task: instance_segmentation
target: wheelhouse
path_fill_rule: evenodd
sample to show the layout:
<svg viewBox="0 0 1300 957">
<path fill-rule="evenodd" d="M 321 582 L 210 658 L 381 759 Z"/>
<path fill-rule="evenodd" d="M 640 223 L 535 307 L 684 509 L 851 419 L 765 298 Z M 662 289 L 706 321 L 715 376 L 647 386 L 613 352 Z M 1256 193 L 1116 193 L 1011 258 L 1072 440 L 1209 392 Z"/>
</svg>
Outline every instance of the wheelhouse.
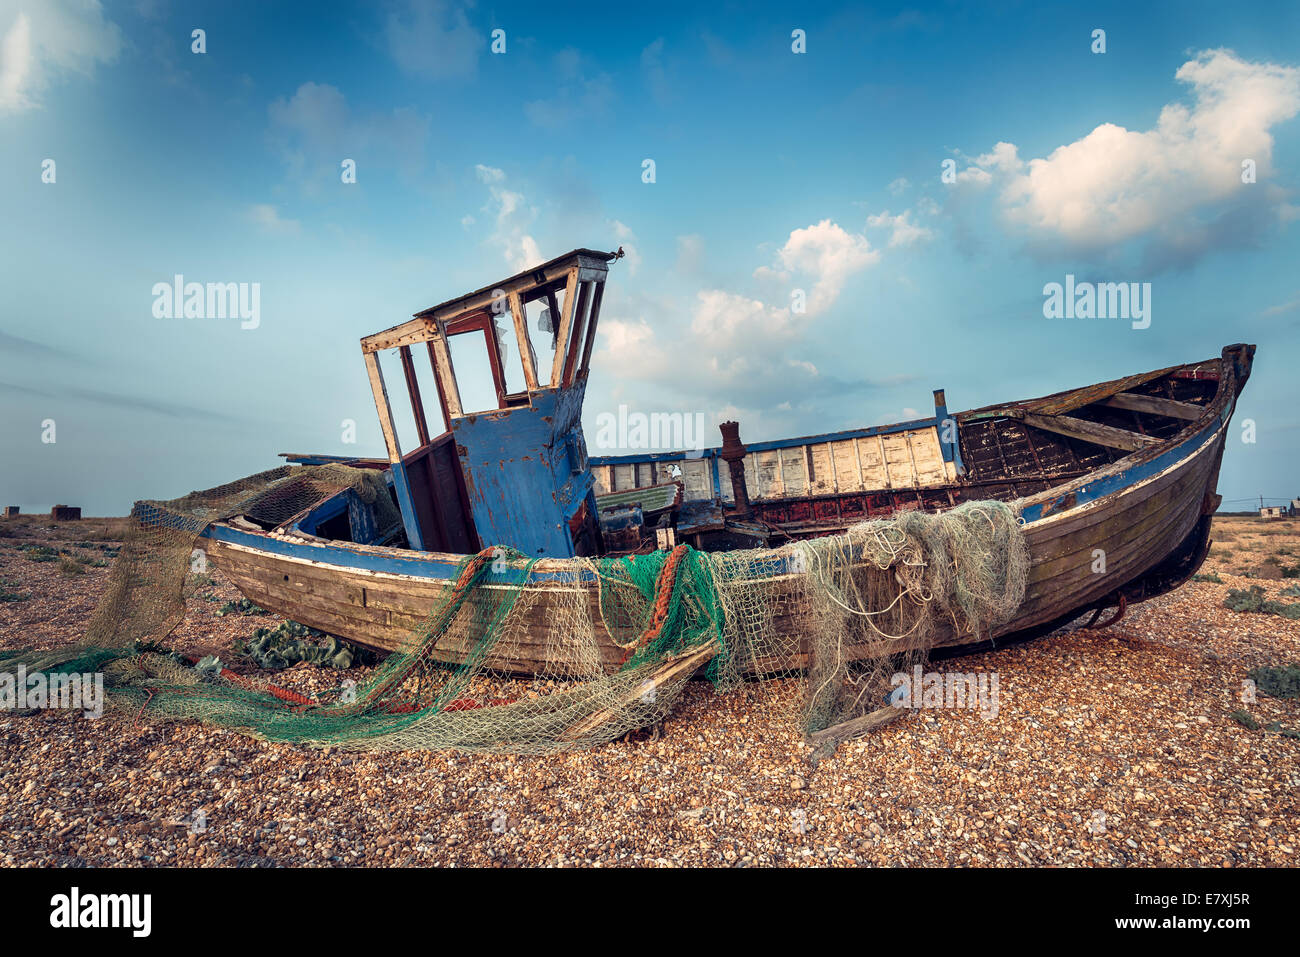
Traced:
<svg viewBox="0 0 1300 957">
<path fill-rule="evenodd" d="M 360 340 L 390 464 L 391 480 L 411 549 L 468 553 L 488 544 L 507 544 L 530 555 L 564 557 L 599 553 L 601 547 L 596 503 L 581 422 L 583 400 L 609 263 L 623 254 L 578 249 L 497 283 L 416 313 L 411 320 Z M 414 448 L 404 453 L 378 354 L 394 349 L 399 357 L 415 427 Z M 417 352 L 427 353 L 445 430 L 433 435 L 417 375 Z M 469 343 L 486 362 L 490 390 L 462 388 L 457 366 Z"/>
</svg>

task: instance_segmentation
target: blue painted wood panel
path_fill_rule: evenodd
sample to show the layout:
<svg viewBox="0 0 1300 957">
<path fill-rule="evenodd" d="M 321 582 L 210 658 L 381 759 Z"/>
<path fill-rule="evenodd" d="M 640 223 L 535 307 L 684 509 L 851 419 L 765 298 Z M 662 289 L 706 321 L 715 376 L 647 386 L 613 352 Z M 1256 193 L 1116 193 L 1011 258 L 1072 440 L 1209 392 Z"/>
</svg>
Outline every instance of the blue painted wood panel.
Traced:
<svg viewBox="0 0 1300 957">
<path fill-rule="evenodd" d="M 530 406 L 472 414 L 453 420 L 452 429 L 466 484 L 470 506 L 481 542 L 511 546 L 532 556 L 571 557 L 576 553 L 568 522 L 580 510 L 594 488 L 581 423 L 581 411 L 585 381 L 568 388 L 533 393 Z"/>
</svg>

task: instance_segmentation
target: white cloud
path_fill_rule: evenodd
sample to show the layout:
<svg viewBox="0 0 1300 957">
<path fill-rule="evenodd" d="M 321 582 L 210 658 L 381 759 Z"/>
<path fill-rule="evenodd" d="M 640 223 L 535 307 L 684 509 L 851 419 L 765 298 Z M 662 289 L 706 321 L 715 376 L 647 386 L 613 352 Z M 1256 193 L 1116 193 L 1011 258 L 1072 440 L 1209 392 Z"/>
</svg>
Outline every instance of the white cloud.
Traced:
<svg viewBox="0 0 1300 957">
<path fill-rule="evenodd" d="M 653 378 L 668 372 L 671 365 L 669 358 L 656 339 L 654 330 L 644 318 L 627 319 L 603 314 L 598 321 L 598 338 L 602 343 L 592 364 L 616 380 Z"/>
<path fill-rule="evenodd" d="M 469 22 L 466 10 L 472 3 L 462 6 L 440 0 L 423 3 L 408 0 L 389 12 L 385 26 L 385 36 L 390 54 L 401 69 L 409 74 L 434 79 L 473 76 L 477 70 L 478 59 L 486 44 L 486 37 Z"/>
<path fill-rule="evenodd" d="M 999 141 L 990 152 L 978 156 L 971 160 L 972 165 L 958 172 L 955 180 L 960 184 L 969 184 L 979 187 L 987 186 L 993 182 L 997 173 L 1013 173 L 1025 165 L 1019 159 L 1017 146 L 1009 143 Z"/>
<path fill-rule="evenodd" d="M 1191 88 L 1191 106 L 1172 102 L 1163 108 L 1153 129 L 1138 132 L 1110 123 L 1101 124 L 1080 139 L 1059 147 L 1045 157 L 1022 161 L 1014 144 L 999 143 L 958 175 L 959 182 L 1000 185 L 999 201 L 1008 222 L 1033 238 L 1052 241 L 1078 252 L 1096 251 L 1137 238 L 1154 238 L 1174 251 L 1201 252 L 1213 242 L 1205 216 L 1224 218 L 1239 232 L 1246 228 L 1240 221 L 1253 215 L 1249 205 L 1269 196 L 1262 184 L 1272 175 L 1273 127 L 1300 112 L 1300 68 L 1242 60 L 1229 50 L 1203 51 L 1180 67 L 1174 76 Z M 1259 184 L 1241 183 L 1242 161 L 1255 160 Z"/>
<path fill-rule="evenodd" d="M 970 184 L 979 187 L 986 186 L 992 183 L 993 179 L 992 174 L 976 166 L 973 166 L 966 169 L 959 171 L 956 176 L 956 182 L 960 184 Z"/>
<path fill-rule="evenodd" d="M 513 267 L 518 273 L 544 262 L 544 258 L 536 241 L 532 236 L 524 235 L 519 240 L 512 252 L 508 252 L 508 256 L 512 261 Z"/>
<path fill-rule="evenodd" d="M 695 408 L 713 410 L 733 401 L 741 408 L 748 428 L 767 428 L 765 414 L 773 409 L 772 390 L 794 399 L 785 404 L 785 412 L 804 411 L 815 399 L 872 387 L 866 379 L 845 381 L 823 374 L 813 362 L 798 354 L 812 324 L 833 304 L 852 275 L 878 261 L 879 255 L 863 236 L 845 231 L 830 219 L 791 232 L 769 265 L 754 271 L 756 278 L 781 280 L 786 285 L 763 297 L 711 285 L 695 290 L 692 297 L 672 293 L 643 298 L 636 309 L 621 303 L 618 320 L 601 319 L 600 346 L 593 367 L 622 380 L 640 380 L 654 389 L 671 390 L 665 401 L 693 404 Z M 678 236 L 678 260 L 694 266 L 702 255 L 703 241 L 696 235 Z M 789 283 L 797 281 L 811 287 L 805 312 L 792 311 Z M 700 275 L 699 268 L 678 270 L 678 279 Z"/>
<path fill-rule="evenodd" d="M 891 195 L 900 195 L 908 189 L 911 185 L 909 180 L 903 177 L 898 177 L 889 184 L 888 189 Z"/>
<path fill-rule="evenodd" d="M 907 246 L 919 241 L 933 238 L 933 231 L 911 221 L 911 211 L 907 210 L 893 217 L 887 209 L 878 214 L 868 216 L 867 223 L 869 227 L 891 229 L 889 247 Z"/>
<path fill-rule="evenodd" d="M 32 68 L 32 55 L 30 33 L 30 21 L 26 14 L 20 12 L 4 36 L 0 49 L 0 57 L 4 58 L 0 65 L 0 112 L 15 112 L 27 109 L 32 105 L 24 90 L 28 83 Z"/>
<path fill-rule="evenodd" d="M 789 271 L 764 265 L 756 268 L 753 273 L 754 277 L 762 280 L 783 283 L 788 283 L 792 277 Z"/>
<path fill-rule="evenodd" d="M 771 306 L 757 299 L 718 289 L 709 289 L 698 292 L 691 328 L 697 344 L 732 349 L 755 340 L 765 343 L 788 337 L 792 326 L 790 309 Z"/>
<path fill-rule="evenodd" d="M 602 381 L 605 401 L 623 396 L 623 383 L 635 383 L 640 401 L 660 401 L 662 408 L 704 411 L 714 419 L 728 402 L 735 418 L 741 408 L 748 428 L 769 428 L 773 388 L 785 394 L 790 417 L 806 414 L 818 401 L 872 389 L 877 384 L 860 375 L 844 381 L 824 373 L 801 352 L 810 325 L 832 306 L 851 277 L 881 257 L 864 236 L 845 230 L 829 219 L 792 231 L 758 275 L 783 273 L 809 291 L 806 311 L 793 312 L 790 284 L 759 294 L 718 285 L 715 267 L 704 261 L 704 240 L 694 233 L 677 237 L 677 269 L 648 288 L 618 282 L 605 296 L 593 366 Z M 509 172 L 481 163 L 472 172 L 489 196 L 478 221 L 492 224 L 486 242 L 499 251 L 514 272 L 543 260 L 533 236 L 541 213 Z M 627 254 L 628 274 L 636 270 L 640 258 L 636 233 L 622 220 L 589 212 L 571 220 L 585 227 L 610 229 Z M 548 218 L 560 214 L 548 207 Z"/>
<path fill-rule="evenodd" d="M 937 215 L 942 209 L 935 200 L 928 196 L 922 196 L 916 202 L 915 207 L 922 215 Z"/>
<path fill-rule="evenodd" d="M 500 250 L 510 269 L 517 273 L 546 261 L 533 231 L 543 210 L 547 212 L 545 218 L 551 236 L 612 236 L 614 241 L 607 248 L 602 240 L 596 244 L 602 249 L 622 246 L 625 254 L 621 268 L 631 276 L 636 275 L 642 262 L 638 237 L 632 228 L 620 220 L 606 217 L 596 209 L 575 211 L 572 204 L 552 196 L 548 203 L 534 204 L 503 169 L 480 163 L 474 167 L 475 178 L 487 188 L 488 200 L 481 210 L 484 220 L 492 224 L 486 242 Z M 472 226 L 475 218 L 467 215 L 461 223 Z"/>
<path fill-rule="evenodd" d="M 523 194 L 505 186 L 506 176 L 503 170 L 478 163 L 475 168 L 476 179 L 488 186 L 490 200 L 483 208 L 483 212 L 492 217 L 493 230 L 487 242 L 498 247 L 512 272 L 520 272 L 545 261 L 530 230 L 538 211 L 527 202 Z"/>
<path fill-rule="evenodd" d="M 64 73 L 75 72 L 90 76 L 97 64 L 114 61 L 123 45 L 118 26 L 105 18 L 99 0 L 45 0 L 39 3 L 21 3 L 16 0 L 0 0 L 0 115 L 40 108 L 44 94 L 54 79 Z"/>
<path fill-rule="evenodd" d="M 848 232 L 827 218 L 814 225 L 792 231 L 784 246 L 777 252 L 776 261 L 782 268 L 778 271 L 762 268 L 755 273 L 766 278 L 786 278 L 795 274 L 807 275 L 813 279 L 812 290 L 808 298 L 807 309 L 809 315 L 818 314 L 833 305 L 851 275 L 877 262 L 880 256 L 864 236 Z"/>
</svg>

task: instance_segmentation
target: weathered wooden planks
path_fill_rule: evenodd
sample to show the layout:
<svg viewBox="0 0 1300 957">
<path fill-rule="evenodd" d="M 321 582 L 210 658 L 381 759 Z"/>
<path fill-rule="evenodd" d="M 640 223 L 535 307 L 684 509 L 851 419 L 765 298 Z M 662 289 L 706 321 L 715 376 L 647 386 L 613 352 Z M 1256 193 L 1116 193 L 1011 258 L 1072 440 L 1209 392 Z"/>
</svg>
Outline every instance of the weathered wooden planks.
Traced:
<svg viewBox="0 0 1300 957">
<path fill-rule="evenodd" d="M 959 634 L 945 626 L 936 637 L 938 646 L 957 646 L 1031 628 L 1094 606 L 1147 573 L 1175 551 L 1201 520 L 1203 503 L 1214 492 L 1226 429 L 1224 425 L 1205 443 L 1159 473 L 1146 472 L 1118 492 L 1075 506 L 1073 495 L 1121 467 L 1115 453 L 1089 452 L 1103 458 L 1090 470 L 1030 499 L 1045 510 L 1024 528 L 1033 562 L 1026 598 L 1016 618 L 990 635 Z M 210 556 L 252 600 L 308 625 L 388 651 L 402 646 L 444 594 L 445 581 L 280 558 L 269 553 L 210 542 Z M 886 488 L 907 494 L 922 474 L 927 452 L 914 439 L 923 429 L 899 435 L 785 444 L 750 454 L 746 471 L 765 470 L 765 481 L 789 494 L 841 494 L 874 474 Z M 583 638 L 557 639 L 551 624 L 572 596 L 572 586 L 528 586 L 521 633 L 493 651 L 486 666 L 500 671 L 582 672 Z M 769 612 L 755 670 L 767 673 L 805 666 L 806 614 L 798 597 L 803 581 L 790 577 L 764 581 Z M 1176 419 L 1230 407 L 1234 386 L 1227 362 L 1213 404 L 1203 407 L 1147 395 L 1135 398 L 1148 407 L 1129 411 L 1160 415 L 1180 411 Z M 673 463 L 660 461 L 603 465 L 608 484 L 629 488 L 665 473 Z M 595 588 L 584 595 L 603 667 L 616 670 L 623 657 L 602 626 Z M 1052 416 L 1051 422 L 1095 435 L 1117 433 L 1144 448 L 1160 440 L 1066 416 Z M 436 651 L 445 661 L 461 661 L 472 651 L 473 637 L 452 631 Z M 1069 461 L 1047 462 L 1032 448 L 1021 457 L 1020 469 L 1062 469 Z M 1091 401 L 1128 403 L 1127 392 L 1103 388 Z M 693 483 L 701 480 L 709 460 L 690 460 Z M 1038 414 L 1022 409 L 1012 412 L 1033 427 Z M 1061 445 L 1077 469 L 1084 452 Z M 1105 553 L 1105 572 L 1093 570 L 1098 551 Z M 1005 456 L 1009 448 L 999 438 L 994 453 Z M 543 560 L 538 571 L 561 569 Z M 1151 453 L 1124 462 L 1150 460 Z"/>
<path fill-rule="evenodd" d="M 1026 412 L 1023 417 L 1025 424 L 1051 432 L 1093 443 L 1128 451 L 1137 451 L 1158 442 L 1154 437 L 1107 426 L 1070 416 L 1044 416 Z"/>
<path fill-rule="evenodd" d="M 1195 404 L 1154 396 L 1150 396 L 1131 393 L 1118 393 L 1100 404 L 1127 410 L 1150 413 L 1187 421 L 1196 421 L 1206 412 L 1206 408 Z"/>
<path fill-rule="evenodd" d="M 1158 563 L 1188 534 L 1199 516 L 1201 499 L 1217 474 L 1218 448 L 1206 448 L 1179 467 L 1102 502 L 1026 528 L 1033 564 L 1026 599 L 1017 618 L 994 633 L 1003 634 L 1053 620 L 1072 607 L 1086 608 Z M 250 599 L 310 626 L 384 650 L 393 650 L 421 624 L 448 586 L 440 580 L 362 573 L 340 568 L 292 561 L 212 541 L 209 556 Z M 556 586 L 530 597 L 525 619 L 538 637 L 530 641 L 526 636 L 497 649 L 485 664 L 492 669 L 518 672 L 580 670 L 578 646 L 568 649 L 575 659 L 562 661 L 566 649 L 549 643 L 550 619 L 567 599 Z M 777 579 L 768 585 L 773 611 L 769 624 L 771 648 L 791 648 L 783 657 L 766 657 L 758 666 L 764 672 L 803 668 L 807 661 L 807 650 L 800 641 L 806 621 L 789 580 Z M 622 653 L 603 630 L 594 588 L 586 597 L 602 660 L 611 671 L 622 661 Z M 439 646 L 438 657 L 450 662 L 462 662 L 471 650 L 467 641 L 452 639 Z M 948 627 L 937 634 L 937 646 L 953 646 L 990 637 L 956 634 Z M 1106 552 L 1107 568 L 1103 575 L 1092 571 L 1096 548 Z"/>
</svg>

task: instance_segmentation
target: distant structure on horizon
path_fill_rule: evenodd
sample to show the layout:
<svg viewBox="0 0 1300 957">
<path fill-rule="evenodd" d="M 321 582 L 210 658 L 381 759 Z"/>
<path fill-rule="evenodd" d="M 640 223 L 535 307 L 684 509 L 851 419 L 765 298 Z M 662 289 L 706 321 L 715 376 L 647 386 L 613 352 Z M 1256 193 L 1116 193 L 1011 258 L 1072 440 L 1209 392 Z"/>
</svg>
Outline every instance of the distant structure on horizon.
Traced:
<svg viewBox="0 0 1300 957">
<path fill-rule="evenodd" d="M 1270 506 L 1261 506 L 1258 511 L 1261 518 L 1280 518 L 1295 517 L 1300 514 L 1300 498 L 1293 498 L 1288 505 Z"/>
</svg>

